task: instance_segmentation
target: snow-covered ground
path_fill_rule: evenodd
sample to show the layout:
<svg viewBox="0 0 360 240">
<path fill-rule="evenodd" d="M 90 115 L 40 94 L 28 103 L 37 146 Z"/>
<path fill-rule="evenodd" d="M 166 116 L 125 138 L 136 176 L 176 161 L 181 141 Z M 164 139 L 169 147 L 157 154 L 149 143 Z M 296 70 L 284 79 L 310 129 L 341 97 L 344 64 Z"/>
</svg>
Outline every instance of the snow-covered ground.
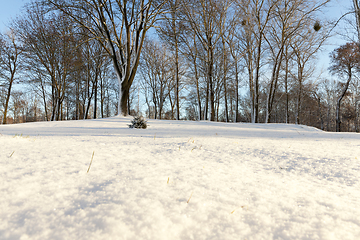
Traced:
<svg viewBox="0 0 360 240">
<path fill-rule="evenodd" d="M 279 124 L 237 124 L 149 120 L 149 128 L 145 130 L 128 129 L 131 118 L 114 117 L 107 119 L 59 122 L 42 122 L 0 126 L 0 239 L 152 239 L 156 240 L 197 239 L 234 239 L 238 240 L 267 239 L 360 239 L 360 135 L 353 133 L 326 133 L 311 127 Z"/>
</svg>

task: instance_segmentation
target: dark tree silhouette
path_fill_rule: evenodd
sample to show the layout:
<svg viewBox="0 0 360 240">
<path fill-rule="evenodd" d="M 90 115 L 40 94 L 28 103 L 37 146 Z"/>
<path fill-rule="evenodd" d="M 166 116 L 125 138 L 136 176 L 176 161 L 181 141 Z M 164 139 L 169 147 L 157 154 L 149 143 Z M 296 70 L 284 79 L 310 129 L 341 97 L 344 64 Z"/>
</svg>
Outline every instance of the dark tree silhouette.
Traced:
<svg viewBox="0 0 360 240">
<path fill-rule="evenodd" d="M 337 100 L 336 111 L 336 131 L 339 132 L 341 131 L 341 125 L 340 112 L 341 102 L 345 95 L 348 89 L 350 82 L 352 78 L 353 71 L 359 68 L 359 62 L 360 54 L 358 44 L 354 42 L 351 42 L 341 46 L 333 51 L 330 55 L 331 59 L 331 65 L 329 69 L 331 73 L 341 75 L 339 76 L 347 75 L 347 80 L 341 91 L 341 92 Z"/>
</svg>

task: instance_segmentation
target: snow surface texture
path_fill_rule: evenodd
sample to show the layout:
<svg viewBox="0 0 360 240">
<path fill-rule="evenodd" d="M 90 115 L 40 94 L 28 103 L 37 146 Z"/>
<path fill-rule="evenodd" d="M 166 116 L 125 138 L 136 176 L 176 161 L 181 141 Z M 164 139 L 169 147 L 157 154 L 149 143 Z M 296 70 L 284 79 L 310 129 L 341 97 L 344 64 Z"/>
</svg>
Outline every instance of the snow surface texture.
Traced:
<svg viewBox="0 0 360 240">
<path fill-rule="evenodd" d="M 326 133 L 311 127 L 279 124 L 237 124 L 149 120 L 147 130 L 128 129 L 131 118 L 114 117 L 107 119 L 59 122 L 42 122 L 0 126 L 0 239 L 153 239 L 157 240 L 188 239 L 312 239 L 360 239 L 360 186 L 359 182 L 360 168 L 360 135 L 353 133 Z M 89 167 L 93 152 L 92 163 Z"/>
</svg>

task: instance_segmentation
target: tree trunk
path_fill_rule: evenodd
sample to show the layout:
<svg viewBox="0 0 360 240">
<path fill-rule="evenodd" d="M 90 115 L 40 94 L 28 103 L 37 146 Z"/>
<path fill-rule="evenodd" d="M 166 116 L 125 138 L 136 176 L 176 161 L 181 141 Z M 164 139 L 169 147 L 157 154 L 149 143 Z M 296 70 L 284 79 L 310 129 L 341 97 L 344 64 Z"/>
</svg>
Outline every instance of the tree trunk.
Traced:
<svg viewBox="0 0 360 240">
<path fill-rule="evenodd" d="M 237 59 L 235 59 L 236 63 L 235 61 L 235 73 L 236 87 L 235 91 L 236 95 L 235 116 L 235 120 L 234 118 L 235 123 L 239 121 L 238 116 L 239 112 L 238 108 L 239 110 L 239 85 L 238 68 Z"/>
<path fill-rule="evenodd" d="M 341 102 L 342 100 L 345 95 L 352 77 L 352 72 L 350 66 L 348 69 L 348 79 L 337 101 L 336 110 L 336 132 L 341 132 L 341 110 L 340 112 Z"/>
<path fill-rule="evenodd" d="M 42 97 L 44 105 L 45 119 L 47 121 L 49 121 L 48 110 L 47 110 L 46 95 L 45 90 L 43 85 L 42 80 L 40 80 L 41 82 Z"/>
<path fill-rule="evenodd" d="M 126 116 L 128 114 L 127 107 L 127 101 L 129 96 L 129 92 L 130 88 L 125 85 L 120 83 L 122 85 L 124 85 L 120 87 L 119 94 L 119 100 L 118 111 L 118 115 Z"/>
<path fill-rule="evenodd" d="M 177 34 L 175 34 L 175 56 L 176 74 L 176 108 L 176 120 L 180 120 L 180 112 L 179 95 L 179 86 L 180 82 L 179 77 L 179 59 L 177 38 Z"/>
<path fill-rule="evenodd" d="M 283 50 L 281 49 L 277 55 L 274 64 L 271 79 L 269 93 L 268 91 L 267 101 L 266 114 L 265 123 L 269 123 L 271 120 L 271 115 L 272 107 L 275 95 L 276 94 L 277 84 L 279 74 L 282 60 L 283 54 Z"/>
<path fill-rule="evenodd" d="M 285 123 L 288 124 L 289 122 L 289 101 L 288 84 L 288 79 L 289 65 L 288 61 L 289 62 L 287 54 L 287 50 L 286 48 L 286 53 L 285 70 L 285 78 L 284 76 L 285 88 L 286 99 L 285 108 Z"/>
<path fill-rule="evenodd" d="M 227 65 L 226 46 L 224 36 L 222 33 L 223 54 L 223 76 L 224 92 L 224 96 L 225 114 L 225 121 L 228 122 L 229 122 L 229 117 L 228 113 L 229 113 L 228 109 L 227 92 L 227 83 L 226 79 L 227 75 Z"/>
<path fill-rule="evenodd" d="M 201 101 L 199 85 L 199 79 L 197 70 L 196 61 L 195 59 L 194 62 L 195 78 L 196 83 L 196 87 L 198 106 L 198 121 L 201 121 L 202 120 L 201 107 Z"/>
<path fill-rule="evenodd" d="M 207 80 L 206 94 L 205 97 L 206 95 L 205 99 L 205 103 L 204 116 L 204 120 L 208 120 L 209 119 L 208 117 L 209 101 L 209 80 Z"/>
<path fill-rule="evenodd" d="M 7 114 L 9 102 L 11 94 L 12 85 L 13 81 L 13 76 L 11 76 L 11 78 L 8 89 L 6 98 L 5 102 L 4 111 L 3 120 L 3 124 L 7 124 Z"/>
<path fill-rule="evenodd" d="M 296 124 L 300 124 L 300 120 L 301 104 L 302 87 L 303 77 L 303 69 L 304 69 L 300 62 L 300 58 L 298 61 L 298 85 L 299 83 L 298 90 L 297 102 L 296 111 L 296 118 L 295 122 Z"/>
<path fill-rule="evenodd" d="M 259 86 L 260 68 L 260 63 L 262 44 L 262 35 L 260 32 L 260 37 L 257 50 L 256 67 L 255 83 L 254 96 L 254 123 L 258 123 L 259 119 Z"/>
<path fill-rule="evenodd" d="M 215 121 L 215 98 L 214 94 L 213 77 L 213 61 L 214 63 L 213 54 L 213 49 L 211 48 L 209 48 L 210 60 L 208 64 L 208 68 L 209 86 L 209 90 L 210 98 L 209 96 L 210 104 L 210 121 Z M 210 46 L 212 44 L 210 39 Z"/>
<path fill-rule="evenodd" d="M 319 111 L 320 123 L 321 125 L 320 126 L 321 130 L 324 130 L 324 121 L 323 116 L 321 110 L 321 101 L 319 97 L 318 102 Z"/>
<path fill-rule="evenodd" d="M 97 109 L 98 93 L 98 82 L 96 79 L 95 84 L 95 90 L 94 95 L 95 93 L 94 100 L 94 113 L 93 118 L 96 119 L 97 117 Z"/>
</svg>

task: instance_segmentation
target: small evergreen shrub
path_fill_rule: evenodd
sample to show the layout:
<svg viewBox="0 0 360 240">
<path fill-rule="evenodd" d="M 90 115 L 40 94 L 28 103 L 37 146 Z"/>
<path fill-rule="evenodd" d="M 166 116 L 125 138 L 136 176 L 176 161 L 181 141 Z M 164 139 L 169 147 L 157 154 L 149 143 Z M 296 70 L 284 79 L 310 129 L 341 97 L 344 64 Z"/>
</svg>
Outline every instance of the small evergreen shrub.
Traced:
<svg viewBox="0 0 360 240">
<path fill-rule="evenodd" d="M 132 120 L 130 125 L 128 125 L 130 129 L 131 128 L 146 129 L 147 127 L 147 121 L 141 116 L 134 116 L 133 120 Z"/>
</svg>

